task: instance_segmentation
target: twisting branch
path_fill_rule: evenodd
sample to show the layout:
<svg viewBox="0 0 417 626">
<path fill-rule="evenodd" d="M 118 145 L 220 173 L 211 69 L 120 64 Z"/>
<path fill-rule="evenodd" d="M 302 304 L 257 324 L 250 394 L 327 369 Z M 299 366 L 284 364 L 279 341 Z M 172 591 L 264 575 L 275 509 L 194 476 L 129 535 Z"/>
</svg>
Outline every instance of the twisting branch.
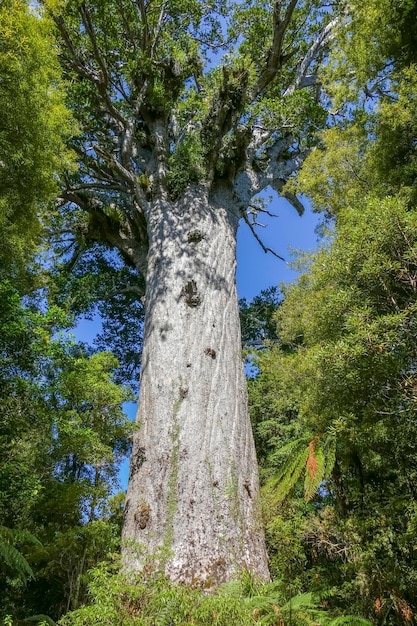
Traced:
<svg viewBox="0 0 417 626">
<path fill-rule="evenodd" d="M 93 239 L 116 248 L 131 262 L 142 275 L 146 275 L 147 259 L 146 261 L 148 243 L 147 238 L 146 229 L 138 228 L 136 221 L 133 221 L 126 212 L 115 219 L 104 211 L 103 207 L 97 198 L 88 194 L 87 192 L 75 191 L 67 189 L 61 195 L 62 199 L 70 203 L 77 205 L 89 214 L 92 218 L 88 225 L 87 231 Z"/>
<path fill-rule="evenodd" d="M 140 111 L 144 102 L 149 83 L 148 79 L 146 78 L 143 83 L 137 96 L 132 105 L 132 112 L 127 122 L 125 129 L 121 132 L 120 153 L 120 158 L 124 167 L 127 167 L 133 155 L 133 146 L 136 126 Z"/>
<path fill-rule="evenodd" d="M 109 167 L 113 170 L 124 180 L 128 183 L 138 201 L 138 206 L 140 206 L 142 212 L 148 208 L 148 202 L 146 196 L 139 183 L 135 174 L 120 163 L 115 157 L 96 145 L 95 144 L 94 149 L 98 156 L 100 156 Z"/>
<path fill-rule="evenodd" d="M 285 183 L 293 172 L 298 168 L 302 160 L 302 154 L 294 154 L 293 158 L 289 159 L 285 153 L 294 141 L 291 137 L 277 139 L 271 146 L 264 148 L 264 154 L 266 163 L 258 165 L 255 158 L 251 162 L 247 162 L 235 179 L 234 188 L 235 195 L 241 205 L 244 211 L 250 203 L 253 197 L 264 189 L 269 185 L 274 189 L 280 192 Z"/>
<path fill-rule="evenodd" d="M 243 215 L 243 217 L 245 221 L 249 227 L 253 235 L 257 241 L 260 245 L 263 251 L 266 253 L 270 252 L 272 254 L 276 257 L 283 261 L 285 261 L 286 260 L 271 248 L 265 246 L 258 234 L 257 234 L 253 223 L 249 220 L 248 216 L 245 211 Z"/>
</svg>

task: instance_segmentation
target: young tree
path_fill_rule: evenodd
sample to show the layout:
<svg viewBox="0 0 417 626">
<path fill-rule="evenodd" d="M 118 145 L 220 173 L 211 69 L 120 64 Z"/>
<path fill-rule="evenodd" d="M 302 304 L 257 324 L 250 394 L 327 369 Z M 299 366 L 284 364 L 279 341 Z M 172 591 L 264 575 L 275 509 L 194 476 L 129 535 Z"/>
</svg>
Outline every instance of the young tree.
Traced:
<svg viewBox="0 0 417 626">
<path fill-rule="evenodd" d="M 236 232 L 241 217 L 254 229 L 248 210 L 254 197 L 269 185 L 279 193 L 308 150 L 315 130 L 326 120 L 318 101 L 316 70 L 325 53 L 335 19 L 327 3 L 307 0 L 266 3 L 255 0 L 244 3 L 169 0 L 43 1 L 56 23 L 62 62 L 68 81 L 68 99 L 82 131 L 71 144 L 79 157 L 79 173 L 68 177 L 62 191 L 64 228 L 75 233 L 73 262 L 95 241 L 119 252 L 123 260 L 146 280 L 144 337 L 138 418 L 140 429 L 134 440 L 123 537 L 137 541 L 150 556 L 163 547 L 165 572 L 173 579 L 208 586 L 230 579 L 241 567 L 267 579 L 268 567 L 258 508 L 258 477 L 255 450 L 248 416 L 235 281 Z M 129 568 L 141 568 L 144 559 L 126 547 L 124 560 Z M 301 212 L 303 206 L 293 197 L 294 206 Z"/>
</svg>

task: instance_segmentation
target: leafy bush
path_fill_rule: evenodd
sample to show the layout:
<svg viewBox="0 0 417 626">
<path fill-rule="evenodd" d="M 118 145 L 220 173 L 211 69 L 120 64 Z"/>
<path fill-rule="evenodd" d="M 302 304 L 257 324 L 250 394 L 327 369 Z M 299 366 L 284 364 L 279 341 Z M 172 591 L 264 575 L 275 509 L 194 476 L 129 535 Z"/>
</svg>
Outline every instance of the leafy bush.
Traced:
<svg viewBox="0 0 417 626">
<path fill-rule="evenodd" d="M 259 583 L 244 571 L 238 580 L 224 585 L 211 594 L 169 581 L 161 572 L 145 573 L 129 574 L 117 572 L 119 565 L 102 563 L 90 571 L 88 585 L 91 604 L 69 613 L 59 622 L 60 626 L 168 626 L 192 624 L 196 626 L 247 626 L 252 625 L 275 626 L 318 624 L 333 626 L 352 623 L 358 626 L 369 626 L 370 622 L 356 617 L 332 617 L 325 609 L 320 599 L 312 594 L 299 594 L 286 603 L 282 602 L 276 583 Z"/>
</svg>

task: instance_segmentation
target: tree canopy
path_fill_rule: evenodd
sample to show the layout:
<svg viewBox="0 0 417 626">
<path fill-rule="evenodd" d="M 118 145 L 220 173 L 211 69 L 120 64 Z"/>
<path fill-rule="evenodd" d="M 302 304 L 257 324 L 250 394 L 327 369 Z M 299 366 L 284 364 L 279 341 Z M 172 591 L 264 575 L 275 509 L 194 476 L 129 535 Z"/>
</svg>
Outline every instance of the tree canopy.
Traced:
<svg viewBox="0 0 417 626">
<path fill-rule="evenodd" d="M 212 190 L 231 184 L 243 214 L 253 197 L 268 185 L 280 190 L 312 142 L 315 131 L 325 122 L 326 114 L 318 101 L 315 74 L 330 37 L 333 15 L 329 9 L 314 2 L 277 3 L 273 12 L 261 2 L 238 3 L 194 2 L 185 6 L 178 2 L 140 3 L 107 1 L 97 6 L 86 2 L 42 3 L 54 20 L 61 45 L 60 54 L 68 84 L 68 101 L 81 129 L 71 144 L 78 156 L 80 170 L 68 178 L 62 192 L 62 201 L 67 207 L 62 219 L 75 234 L 75 255 L 95 241 L 117 250 L 128 263 L 145 273 L 147 242 L 146 223 L 152 202 L 159 197 L 178 198 L 191 184 Z M 299 211 L 302 206 L 293 198 Z"/>
</svg>

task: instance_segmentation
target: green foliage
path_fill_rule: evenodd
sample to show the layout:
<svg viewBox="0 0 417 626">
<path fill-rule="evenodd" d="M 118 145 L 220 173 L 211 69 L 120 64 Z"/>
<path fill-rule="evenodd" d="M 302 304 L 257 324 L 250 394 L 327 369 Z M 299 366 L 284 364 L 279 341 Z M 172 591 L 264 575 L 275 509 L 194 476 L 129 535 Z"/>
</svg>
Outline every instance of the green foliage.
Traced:
<svg viewBox="0 0 417 626">
<path fill-rule="evenodd" d="M 387 1 L 371 0 L 365 3 L 351 2 L 352 14 L 346 17 L 346 23 L 338 29 L 337 40 L 329 63 L 321 68 L 322 79 L 333 105 L 334 117 L 333 124 L 321 134 L 321 147 L 312 151 L 298 176 L 288 184 L 288 190 L 304 193 L 310 197 L 316 209 L 335 216 L 343 207 L 358 206 L 371 190 L 372 197 L 383 197 L 400 193 L 412 206 L 416 200 L 416 148 L 415 144 L 417 43 L 412 25 L 416 10 L 414 2 L 401 2 L 392 7 Z"/>
<path fill-rule="evenodd" d="M 253 349 L 277 340 L 276 325 L 273 317 L 281 301 L 281 297 L 277 287 L 273 287 L 264 290 L 249 303 L 243 298 L 239 300 L 242 341 L 244 348 Z"/>
<path fill-rule="evenodd" d="M 119 365 L 115 371 L 115 380 L 120 383 L 129 385 L 137 390 L 140 371 L 141 349 L 143 331 L 144 309 L 141 297 L 145 291 L 144 281 L 132 267 L 127 266 L 116 252 L 104 250 L 99 246 L 86 241 L 81 234 L 70 244 L 70 248 L 66 245 L 56 251 L 62 254 L 62 262 L 56 263 L 49 277 L 48 286 L 48 294 L 49 306 L 57 305 L 74 316 L 75 320 L 84 319 L 93 319 L 96 314 L 100 316 L 102 325 L 94 344 L 95 349 L 112 352 L 117 358 Z"/>
<path fill-rule="evenodd" d="M 283 305 L 272 290 L 241 306 L 244 343 L 264 349 L 252 358 L 258 369 L 250 382 L 251 410 L 263 481 L 264 517 L 274 583 L 264 586 L 245 575 L 211 595 L 173 584 L 151 568 L 136 577 L 116 573 L 120 563 L 109 566 L 107 552 L 118 552 L 124 494 L 113 497 L 120 460 L 128 454 L 131 429 L 120 407 L 132 394 L 116 383 L 117 360 L 106 350 L 110 344 L 120 358 L 126 343 L 139 346 L 143 320 L 143 278 L 139 278 L 130 243 L 147 253 L 146 222 L 140 207 L 167 192 L 168 201 L 176 201 L 189 186 L 219 184 L 227 189 L 244 161 L 250 133 L 261 128 L 268 138 L 251 161 L 251 175 L 267 171 L 275 143 L 287 139 L 291 148 L 279 158 L 289 159 L 312 147 L 328 119 L 315 86 L 290 92 L 303 58 L 320 30 L 334 15 L 323 2 L 299 2 L 284 35 L 279 71 L 252 100 L 272 47 L 271 7 L 256 0 L 244 3 L 168 1 L 136 4 L 126 0 L 95 2 L 44 0 L 45 13 L 37 13 L 24 2 L 6 0 L 0 10 L 0 227 L 2 232 L 0 338 L 0 493 L 1 615 L 6 626 L 21 618 L 50 623 L 70 610 L 61 623 L 76 626 L 126 624 L 374 624 L 401 625 L 415 621 L 417 586 L 415 543 L 417 524 L 415 443 L 416 371 L 416 76 L 415 2 L 352 1 L 346 23 L 340 24 L 331 60 L 318 56 L 310 69 L 319 72 L 335 115 L 289 191 L 308 193 L 317 209 L 336 218 L 334 230 L 316 255 L 299 260 L 305 272 L 286 292 Z M 61 261 L 45 294 L 23 300 L 12 278 L 30 261 L 45 225 L 58 233 L 57 253 Z M 66 337 L 74 316 L 98 312 L 107 316 L 97 354 Z M 66 99 L 81 130 L 70 142 L 78 154 L 79 172 L 74 172 L 65 142 L 75 129 L 63 104 L 63 87 L 52 35 L 52 17 L 66 79 Z M 60 174 L 66 166 L 66 210 L 51 210 Z M 138 355 L 128 350 L 118 381 L 134 376 L 139 366 Z M 129 122 L 133 120 L 133 148 L 128 145 Z M 285 180 L 268 178 L 278 190 Z M 213 50 L 221 65 L 213 68 Z"/>
<path fill-rule="evenodd" d="M 168 188 L 172 197 L 176 198 L 190 185 L 197 184 L 204 174 L 204 155 L 199 138 L 196 134 L 188 133 L 184 140 L 170 156 L 169 162 Z"/>
<path fill-rule="evenodd" d="M 0 168 L 1 172 L 0 195 L 0 226 L 3 260 L 10 266 L 23 263 L 29 259 L 39 241 L 40 230 L 47 219 L 47 202 L 54 200 L 58 191 L 57 174 L 70 164 L 70 153 L 63 142 L 73 131 L 69 114 L 65 106 L 59 67 L 55 52 L 50 22 L 35 15 L 24 1 L 6 0 L 0 8 Z"/>
<path fill-rule="evenodd" d="M 413 483 L 416 470 L 413 443 L 416 437 L 414 380 L 415 376 L 416 275 L 417 217 L 406 199 L 400 195 L 392 198 L 363 200 L 361 205 L 340 209 L 335 229 L 322 249 L 307 259 L 304 275 L 284 290 L 285 301 L 277 311 L 278 333 L 285 350 L 278 344 L 258 357 L 259 375 L 250 385 L 253 416 L 266 486 L 264 493 L 270 508 L 267 519 L 267 536 L 277 565 L 286 553 L 300 582 L 297 591 L 334 589 L 335 593 L 328 598 L 329 607 L 353 611 L 376 623 L 401 624 L 411 621 L 415 608 L 417 563 L 409 529 L 414 527 L 416 497 Z M 298 520 L 289 525 L 279 499 L 285 499 Z M 295 532 L 298 540 L 292 551 L 286 546 L 285 532 Z M 298 562 L 307 562 L 308 584 L 299 573 Z M 295 504 L 303 497 L 312 503 L 309 510 Z"/>
<path fill-rule="evenodd" d="M 18 576 L 24 581 L 28 578 L 34 578 L 33 571 L 28 562 L 14 544 L 19 543 L 31 543 L 40 545 L 40 543 L 29 531 L 15 529 L 15 531 L 0 525 L 0 560 L 10 568 L 14 574 Z"/>
<path fill-rule="evenodd" d="M 8 282 L 0 282 L 2 304 L 0 315 L 1 334 L 0 457 L 1 583 L 0 611 L 17 613 L 20 617 L 40 612 L 57 617 L 69 607 L 77 607 L 84 594 L 82 574 L 109 551 L 118 550 L 121 522 L 120 499 L 112 504 L 110 498 L 118 483 L 118 465 L 129 451 L 132 426 L 122 412 L 121 405 L 132 397 L 129 389 L 118 386 L 113 380 L 113 371 L 117 366 L 117 360 L 107 352 L 88 356 L 62 332 L 72 321 L 59 309 L 53 306 L 45 313 L 41 313 L 32 301 L 23 306 L 19 292 Z"/>
<path fill-rule="evenodd" d="M 170 582 L 161 574 L 149 568 L 148 574 L 125 575 L 115 572 L 107 566 L 100 565 L 88 574 L 91 604 L 66 615 L 59 623 L 63 626 L 104 626 L 121 622 L 127 626 L 141 626 L 150 625 L 167 626 L 171 624 L 194 624 L 202 626 L 228 626 L 234 622 L 240 626 L 260 624 L 267 626 L 293 624 L 301 625 L 316 623 L 319 618 L 321 623 L 326 625 L 355 623 L 353 618 L 345 617 L 336 622 L 323 607 L 320 598 L 311 593 L 294 596 L 290 601 L 281 603 L 281 597 L 274 583 L 268 584 L 258 582 L 245 572 L 240 579 L 224 585 L 213 594 L 209 595 L 198 589 L 194 589 Z M 365 626 L 371 623 L 360 619 L 356 623 Z"/>
<path fill-rule="evenodd" d="M 256 438 L 267 483 L 263 491 L 269 508 L 266 519 L 267 537 L 278 573 L 287 554 L 292 572 L 284 570 L 282 585 L 297 571 L 298 591 L 331 589 L 327 605 L 352 610 L 378 624 L 409 624 L 415 619 L 416 576 L 417 566 L 410 529 L 414 528 L 416 495 L 413 485 L 416 470 L 411 441 L 415 440 L 414 372 L 415 368 L 415 260 L 417 228 L 415 208 L 415 33 L 410 31 L 416 3 L 399 3 L 394 6 L 372 1 L 353 4 L 354 13 L 339 33 L 332 60 L 323 70 L 322 77 L 335 109 L 334 126 L 323 133 L 321 145 L 311 152 L 297 178 L 288 184 L 289 191 L 309 194 L 316 209 L 333 218 L 332 229 L 317 254 L 301 256 L 295 265 L 304 274 L 284 292 L 285 301 L 277 313 L 278 331 L 282 344 L 258 358 L 259 374 L 250 387 Z M 317 478 L 326 458 L 330 470 L 318 491 L 305 471 L 307 493 L 312 504 L 302 505 L 302 479 L 307 442 L 324 443 L 333 442 L 317 463 Z M 274 478 L 293 514 L 291 524 L 282 505 L 277 502 Z M 299 573 L 298 562 L 307 563 L 304 579 Z M 347 114 L 342 124 L 336 124 L 341 113 Z M 292 552 L 288 547 L 290 537 L 295 537 Z"/>
<path fill-rule="evenodd" d="M 278 501 L 284 500 L 290 493 L 303 474 L 305 475 L 304 484 L 304 496 L 306 503 L 311 500 L 325 479 L 329 478 L 335 462 L 335 439 L 328 435 L 323 442 L 317 435 L 306 446 L 304 439 L 296 439 L 279 448 L 274 455 L 273 462 L 277 463 L 280 456 L 287 459 L 270 482 L 272 487 L 276 489 L 276 497 Z"/>
</svg>

